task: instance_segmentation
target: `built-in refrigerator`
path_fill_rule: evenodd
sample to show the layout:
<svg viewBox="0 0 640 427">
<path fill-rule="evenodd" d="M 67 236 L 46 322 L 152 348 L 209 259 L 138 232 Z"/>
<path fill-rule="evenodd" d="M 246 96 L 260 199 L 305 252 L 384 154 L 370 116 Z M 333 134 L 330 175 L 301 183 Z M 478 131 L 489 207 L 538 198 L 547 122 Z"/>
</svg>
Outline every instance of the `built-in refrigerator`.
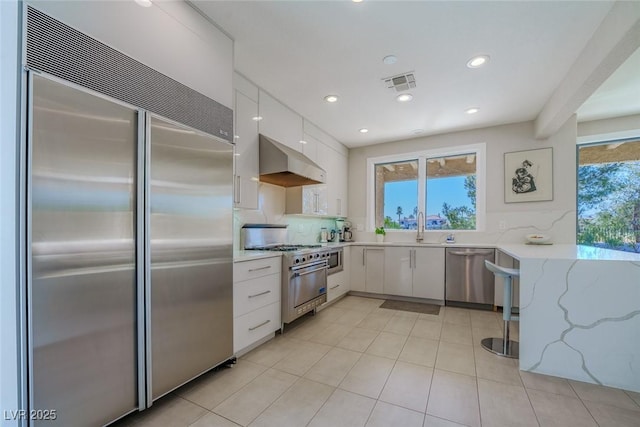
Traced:
<svg viewBox="0 0 640 427">
<path fill-rule="evenodd" d="M 55 418 L 33 421 L 32 425 L 65 426 L 104 425 L 128 413 L 150 406 L 154 400 L 232 357 L 232 220 L 233 146 L 223 140 L 57 78 L 30 71 L 28 79 L 28 132 L 26 174 L 28 406 L 30 410 L 55 410 Z"/>
</svg>

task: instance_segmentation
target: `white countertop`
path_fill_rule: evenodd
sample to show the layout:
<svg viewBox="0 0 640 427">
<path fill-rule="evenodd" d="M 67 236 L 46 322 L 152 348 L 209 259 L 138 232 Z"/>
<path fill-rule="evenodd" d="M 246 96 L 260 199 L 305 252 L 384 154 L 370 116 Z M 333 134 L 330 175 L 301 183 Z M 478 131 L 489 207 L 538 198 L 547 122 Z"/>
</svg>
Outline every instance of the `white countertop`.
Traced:
<svg viewBox="0 0 640 427">
<path fill-rule="evenodd" d="M 235 250 L 233 256 L 234 262 L 239 262 L 265 258 L 276 257 L 280 257 L 282 254 L 282 252 L 266 251 L 246 250 L 248 251 L 242 250 Z"/>
<path fill-rule="evenodd" d="M 554 259 L 577 260 L 597 260 L 620 261 L 633 261 L 640 262 L 640 254 L 586 246 L 567 244 L 539 245 L 515 244 L 499 244 L 496 247 L 507 254 L 518 259 Z"/>
</svg>

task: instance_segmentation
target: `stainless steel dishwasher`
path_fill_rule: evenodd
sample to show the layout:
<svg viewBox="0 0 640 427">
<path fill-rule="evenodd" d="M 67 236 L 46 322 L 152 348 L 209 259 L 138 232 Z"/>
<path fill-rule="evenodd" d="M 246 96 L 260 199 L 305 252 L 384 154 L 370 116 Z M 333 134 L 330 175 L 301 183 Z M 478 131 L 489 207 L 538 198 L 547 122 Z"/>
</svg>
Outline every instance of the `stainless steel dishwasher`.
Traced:
<svg viewBox="0 0 640 427">
<path fill-rule="evenodd" d="M 445 300 L 447 304 L 451 303 L 494 304 L 494 275 L 485 266 L 485 259 L 494 262 L 495 258 L 495 250 L 491 248 L 456 248 L 447 248 L 445 260 Z"/>
</svg>

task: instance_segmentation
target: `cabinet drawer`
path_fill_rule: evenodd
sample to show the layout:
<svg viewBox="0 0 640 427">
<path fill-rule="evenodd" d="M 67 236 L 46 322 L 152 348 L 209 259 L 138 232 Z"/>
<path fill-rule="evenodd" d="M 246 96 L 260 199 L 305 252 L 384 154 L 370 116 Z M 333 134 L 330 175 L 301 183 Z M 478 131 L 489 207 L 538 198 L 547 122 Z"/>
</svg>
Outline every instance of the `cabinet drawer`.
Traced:
<svg viewBox="0 0 640 427">
<path fill-rule="evenodd" d="M 237 317 L 280 300 L 281 289 L 280 274 L 273 274 L 256 278 L 244 281 L 234 283 L 234 292 L 233 296 L 234 306 L 234 317 Z"/>
<path fill-rule="evenodd" d="M 244 261 L 234 263 L 234 282 L 238 282 L 280 272 L 281 268 L 281 259 L 278 255 L 278 257 L 265 258 L 256 260 Z"/>
<path fill-rule="evenodd" d="M 274 303 L 238 317 L 234 319 L 234 352 L 238 352 L 272 333 L 280 328 L 281 311 L 280 302 Z"/>
<path fill-rule="evenodd" d="M 327 292 L 328 290 L 327 300 L 330 301 L 344 294 L 349 290 L 347 276 L 345 270 L 328 276 Z"/>
</svg>

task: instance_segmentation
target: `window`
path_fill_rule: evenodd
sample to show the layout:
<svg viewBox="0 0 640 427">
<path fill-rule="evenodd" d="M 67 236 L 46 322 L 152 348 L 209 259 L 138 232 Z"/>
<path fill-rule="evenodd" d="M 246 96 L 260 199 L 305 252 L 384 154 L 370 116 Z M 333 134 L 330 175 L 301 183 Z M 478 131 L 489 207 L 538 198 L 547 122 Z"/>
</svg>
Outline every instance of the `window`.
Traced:
<svg viewBox="0 0 640 427">
<path fill-rule="evenodd" d="M 483 228 L 484 210 L 484 162 L 485 144 L 412 153 L 396 156 L 388 156 L 368 159 L 369 180 L 368 178 L 369 209 L 368 228 L 380 227 L 403 230 L 416 230 L 418 226 L 418 213 L 424 215 L 425 230 L 479 230 Z"/>
<path fill-rule="evenodd" d="M 577 242 L 581 244 L 625 251 L 640 252 L 640 140 L 628 140 L 626 141 L 614 141 L 578 146 L 578 172 Z"/>
</svg>

